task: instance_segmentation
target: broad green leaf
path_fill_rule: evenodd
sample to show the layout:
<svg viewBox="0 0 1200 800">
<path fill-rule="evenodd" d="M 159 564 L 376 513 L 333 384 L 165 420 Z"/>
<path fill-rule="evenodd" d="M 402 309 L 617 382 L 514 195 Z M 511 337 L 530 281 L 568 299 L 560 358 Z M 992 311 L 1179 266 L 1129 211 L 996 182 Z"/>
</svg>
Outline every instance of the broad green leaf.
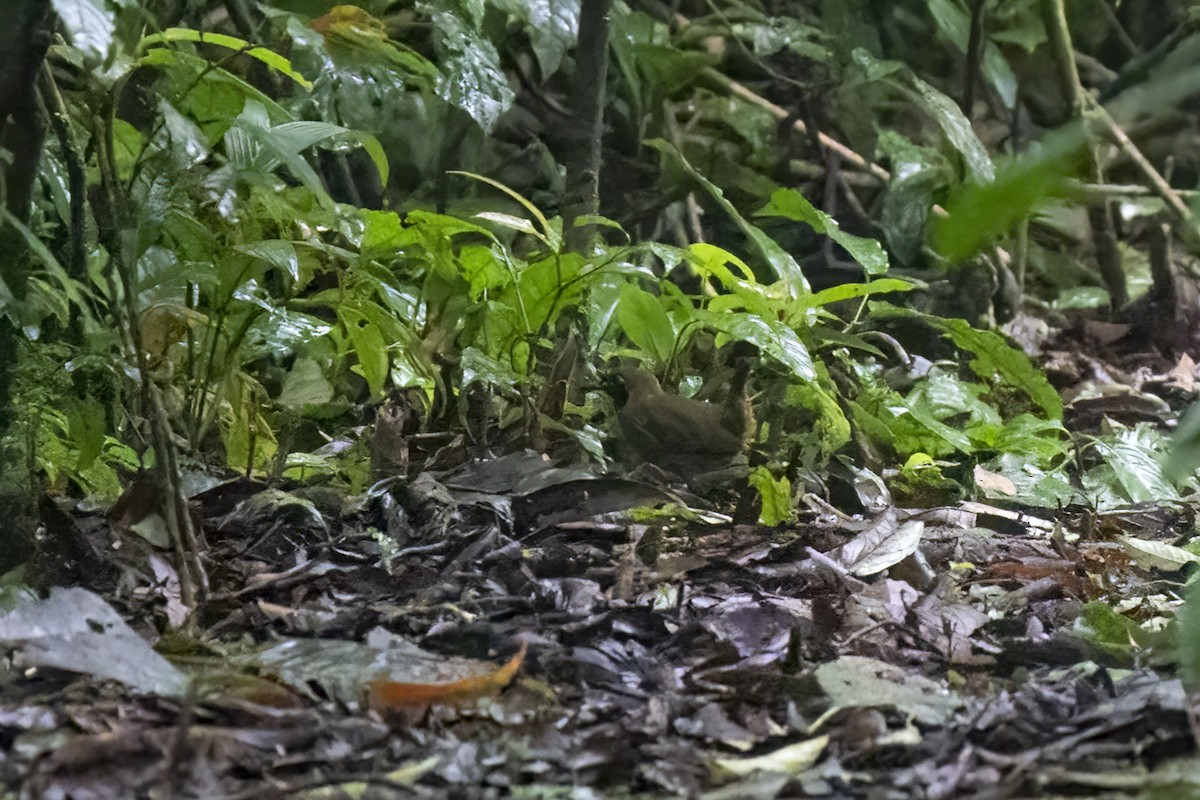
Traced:
<svg viewBox="0 0 1200 800">
<path fill-rule="evenodd" d="M 714 244 L 699 242 L 688 245 L 687 253 L 695 257 L 691 262 L 705 273 L 717 278 L 726 288 L 731 290 L 741 283 L 756 283 L 753 272 L 747 264 L 735 255 Z M 729 268 L 729 264 L 737 268 L 739 275 L 735 276 Z"/>
<path fill-rule="evenodd" d="M 350 369 L 366 379 L 372 397 L 378 397 L 382 394 L 388 373 L 390 361 L 387 344 L 379 328 L 366 317 L 357 312 L 347 310 L 339 312 L 353 346 L 359 362 Z"/>
<path fill-rule="evenodd" d="M 449 2 L 419 2 L 415 8 L 431 15 L 435 46 L 439 54 L 443 73 L 436 83 L 435 91 L 443 100 L 464 111 L 486 132 L 491 133 L 502 114 L 510 108 L 515 98 L 515 93 L 509 84 L 495 45 L 465 20 Z"/>
<path fill-rule="evenodd" d="M 584 214 L 576 217 L 573 223 L 574 227 L 589 226 L 599 226 L 617 230 L 621 233 L 624 242 L 630 242 L 630 236 L 624 229 L 619 222 L 604 216 L 596 214 Z"/>
<path fill-rule="evenodd" d="M 819 62 L 828 62 L 833 56 L 827 44 L 828 35 L 822 29 L 805 23 L 795 17 L 777 16 L 752 20 L 735 22 L 729 27 L 732 35 L 750 44 L 752 50 L 759 56 L 767 56 L 785 50 Z"/>
<path fill-rule="evenodd" d="M 1106 659 L 1117 665 L 1131 667 L 1147 648 L 1157 643 L 1166 644 L 1165 637 L 1142 628 L 1136 621 L 1120 613 L 1102 601 L 1091 601 L 1083 606 L 1074 626 L 1075 632 L 1081 636 Z"/>
<path fill-rule="evenodd" d="M 494 247 L 481 245 L 466 245 L 460 250 L 458 261 L 463 276 L 469 284 L 472 300 L 480 300 L 486 293 L 513 285 L 513 277 L 496 253 Z"/>
<path fill-rule="evenodd" d="M 537 60 L 541 75 L 546 78 L 558 70 L 564 56 L 575 44 L 579 24 L 580 0 L 492 0 L 496 5 L 502 7 L 509 16 L 522 22 Z"/>
<path fill-rule="evenodd" d="M 270 174 L 280 166 L 286 166 L 293 176 L 302 183 L 329 209 L 334 205 L 325 190 L 323 182 L 301 153 L 317 142 L 342 137 L 358 139 L 370 156 L 385 183 L 388 175 L 387 164 L 378 141 L 370 136 L 325 123 L 302 121 L 272 125 L 265 108 L 254 100 L 247 100 L 245 107 L 232 126 L 225 132 L 224 139 L 226 153 L 232 166 L 243 171 Z"/>
<path fill-rule="evenodd" d="M 310 358 L 299 358 L 295 363 L 284 381 L 278 402 L 285 407 L 301 410 L 308 406 L 314 406 L 328 403 L 333 399 L 334 391 L 317 362 Z"/>
<path fill-rule="evenodd" d="M 1098 439 L 1092 445 L 1101 455 L 1115 476 L 1128 500 L 1133 503 L 1170 501 L 1179 499 L 1179 493 L 1164 475 L 1162 466 L 1165 443 L 1161 435 L 1143 424 L 1133 429 L 1118 431 L 1115 436 Z"/>
<path fill-rule="evenodd" d="M 626 334 L 639 348 L 648 353 L 660 364 L 668 364 L 674 352 L 676 333 L 670 319 L 657 298 L 634 284 L 628 282 L 622 288 L 617 309 L 617 318 Z"/>
<path fill-rule="evenodd" d="M 1178 649 L 1178 663 L 1181 677 L 1186 688 L 1192 693 L 1200 689 L 1200 580 L 1192 579 L 1187 590 L 1185 601 L 1178 613 L 1176 631 L 1176 645 Z"/>
<path fill-rule="evenodd" d="M 734 340 L 749 342 L 790 370 L 799 379 L 805 381 L 815 380 L 816 372 L 810 352 L 793 329 L 775 319 L 766 319 L 757 315 L 739 312 L 714 313 L 703 311 L 697 313 L 697 317 L 702 323 Z"/>
<path fill-rule="evenodd" d="M 369 258 L 380 258 L 397 255 L 404 247 L 415 240 L 417 234 L 405 228 L 398 214 L 393 211 L 364 210 L 360 212 L 364 222 L 362 237 L 359 244 L 362 255 Z"/>
<path fill-rule="evenodd" d="M 1060 465 L 1044 469 L 1024 454 L 1002 452 L 999 456 L 983 463 L 984 468 L 1003 476 L 1011 481 L 1016 490 L 1016 495 L 1006 499 L 1036 507 L 1056 509 L 1084 499 L 1080 490 L 1072 484 L 1070 474 Z"/>
<path fill-rule="evenodd" d="M 1070 435 L 1060 420 L 1040 418 L 1029 413 L 1023 413 L 1009 420 L 994 432 L 981 430 L 972 430 L 972 436 L 980 441 L 980 446 L 1002 453 L 1019 454 L 1028 461 L 1048 466 L 1058 462 L 1073 451 Z"/>
<path fill-rule="evenodd" d="M 1062 398 L 1043 373 L 1029 358 L 1025 353 L 1011 346 L 997 332 L 980 330 L 959 319 L 928 317 L 927 321 L 934 327 L 940 329 L 959 347 L 973 353 L 975 357 L 968 363 L 973 372 L 985 381 L 999 380 L 1026 393 L 1051 420 L 1062 420 Z"/>
<path fill-rule="evenodd" d="M 158 92 L 197 123 L 208 141 L 219 140 L 240 114 L 248 101 L 252 100 L 265 109 L 272 122 L 292 121 L 292 115 L 274 100 L 242 79 L 202 58 L 178 49 L 153 48 L 139 59 L 138 65 L 159 68 L 167 79 L 159 84 Z"/>
<path fill-rule="evenodd" d="M 297 154 L 320 142 L 335 144 L 337 139 L 345 139 L 354 141 L 361 145 L 371 159 L 379 174 L 381 183 L 386 185 L 389 175 L 389 166 L 381 145 L 375 137 L 368 134 L 323 122 L 305 120 L 285 123 L 270 128 L 272 141 L 283 151 L 292 154 Z"/>
<path fill-rule="evenodd" d="M 751 270 L 743 261 L 722 248 L 706 243 L 693 243 L 686 251 L 689 263 L 702 277 L 715 279 L 729 294 L 719 294 L 709 300 L 707 306 L 710 311 L 745 311 L 767 318 L 777 317 L 781 308 L 794 307 L 801 315 L 809 307 L 800 300 L 793 302 L 780 282 L 769 287 L 757 283 Z M 737 275 L 729 266 L 737 267 Z"/>
<path fill-rule="evenodd" d="M 244 373 L 238 372 L 228 384 L 228 396 L 221 408 L 221 437 L 225 448 L 227 464 L 230 468 L 244 474 L 247 470 L 258 471 L 270 468 L 278 446 L 273 429 L 259 409 L 258 398 L 265 398 L 266 393 L 262 386 Z"/>
<path fill-rule="evenodd" d="M 543 333 L 550 328 L 564 308 L 574 306 L 580 301 L 588 283 L 580 273 L 587 262 L 579 253 L 552 254 L 530 264 L 521 272 L 517 286 L 531 326 L 527 333 Z M 506 261 L 514 261 L 511 256 Z"/>
<path fill-rule="evenodd" d="M 463 350 L 460 364 L 462 371 L 461 386 L 465 387 L 478 382 L 504 390 L 510 389 L 522 381 L 523 377 L 508 364 L 492 357 L 474 347 L 468 347 Z"/>
<path fill-rule="evenodd" d="M 877 148 L 886 158 L 893 174 L 884 195 L 880 216 L 880 224 L 891 250 L 902 263 L 910 264 L 920 260 L 925 242 L 927 221 L 934 203 L 934 193 L 952 181 L 953 174 L 944 156 L 933 149 L 918 146 L 895 131 L 885 130 L 880 135 Z"/>
<path fill-rule="evenodd" d="M 264 261 L 289 275 L 294 285 L 300 282 L 300 268 L 299 259 L 294 244 L 285 240 L 264 240 L 250 244 L 235 246 L 233 249 Z"/>
<path fill-rule="evenodd" d="M 54 11 L 71 37 L 71 44 L 89 58 L 97 62 L 106 60 L 111 50 L 115 28 L 115 16 L 109 4 L 103 0 L 50 0 Z"/>
<path fill-rule="evenodd" d="M 945 373 L 938 373 L 916 387 L 905 399 L 905 407 L 912 418 L 961 453 L 973 453 L 974 449 L 971 439 L 958 425 L 951 426 L 942 420 L 964 414 L 991 412 L 992 416 L 996 417 L 995 411 L 985 406 L 961 380 Z"/>
</svg>

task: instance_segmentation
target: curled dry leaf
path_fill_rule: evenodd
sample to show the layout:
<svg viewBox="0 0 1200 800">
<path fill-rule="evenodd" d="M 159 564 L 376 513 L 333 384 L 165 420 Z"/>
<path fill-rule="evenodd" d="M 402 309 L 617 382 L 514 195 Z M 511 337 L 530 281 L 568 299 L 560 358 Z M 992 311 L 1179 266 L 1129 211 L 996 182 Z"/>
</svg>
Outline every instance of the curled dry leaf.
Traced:
<svg viewBox="0 0 1200 800">
<path fill-rule="evenodd" d="M 432 705 L 458 705 L 496 694 L 510 683 L 522 665 L 527 649 L 527 642 L 522 642 L 518 651 L 507 663 L 492 672 L 465 677 L 455 681 L 440 683 L 403 682 L 378 679 L 370 681 L 367 685 L 367 697 L 369 706 L 381 714 L 410 712 Z"/>
</svg>

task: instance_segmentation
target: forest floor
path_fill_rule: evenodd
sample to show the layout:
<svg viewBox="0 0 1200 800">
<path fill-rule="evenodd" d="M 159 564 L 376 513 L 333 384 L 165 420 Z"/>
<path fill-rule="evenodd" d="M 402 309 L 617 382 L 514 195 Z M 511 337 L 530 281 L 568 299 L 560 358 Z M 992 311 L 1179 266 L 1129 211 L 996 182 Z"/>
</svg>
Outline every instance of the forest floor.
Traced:
<svg viewBox="0 0 1200 800">
<path fill-rule="evenodd" d="M 96 511 L 46 503 L 42 519 L 50 541 L 66 543 L 43 556 L 39 567 L 74 588 L 24 600 L 0 622 L 0 637 L 15 647 L 14 668 L 0 674 L 0 771 L 12 797 L 66 798 L 601 797 L 1178 797 L 1200 784 L 1190 700 L 1173 667 L 1168 619 L 1179 604 L 1186 559 L 1174 545 L 1192 531 L 1191 512 L 1184 504 L 1144 504 L 1116 514 L 1075 507 L 1052 510 L 973 500 L 928 508 L 880 504 L 852 514 L 807 495 L 799 522 L 759 526 L 736 485 L 699 499 L 680 486 L 658 485 L 581 465 L 553 465 L 531 451 L 377 482 L 365 496 L 345 497 L 336 489 L 226 480 L 195 493 L 192 503 L 208 545 L 209 596 L 189 635 L 158 633 L 184 621 L 177 576 L 165 554 Z M 1196 380 L 1194 364 L 1132 357 L 1104 365 L 1112 388 L 1101 399 L 1065 385 L 1069 428 L 1078 433 L 1112 419 L 1146 420 L 1147 399 Z M 1097 374 L 1100 360 L 1077 353 L 1058 355 Z"/>
</svg>

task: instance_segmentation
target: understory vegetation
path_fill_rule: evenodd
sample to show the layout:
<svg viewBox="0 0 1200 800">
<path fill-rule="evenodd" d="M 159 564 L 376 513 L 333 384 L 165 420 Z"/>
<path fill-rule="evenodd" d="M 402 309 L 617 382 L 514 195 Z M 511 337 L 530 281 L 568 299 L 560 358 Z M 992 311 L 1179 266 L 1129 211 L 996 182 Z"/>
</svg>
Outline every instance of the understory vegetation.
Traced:
<svg viewBox="0 0 1200 800">
<path fill-rule="evenodd" d="M 546 767 L 546 782 L 688 795 L 763 773 L 834 796 L 857 780 L 818 759 L 824 747 L 882 776 L 916 724 L 969 737 L 966 707 L 896 696 L 871 745 L 827 738 L 824 714 L 847 730 L 869 704 L 836 695 L 834 663 L 850 681 L 871 672 L 857 657 L 922 668 L 919 680 L 982 698 L 1037 680 L 1073 685 L 1050 667 L 1159 668 L 1164 682 L 1200 675 L 1200 613 L 1175 619 L 1200 550 L 1193 528 L 1200 417 L 1182 416 L 1197 392 L 1196 189 L 1200 176 L 1195 87 L 1200 84 L 1200 16 L 1192 4 L 1062 0 L 867 0 L 656 3 L 613 0 L 268 0 L 16 0 L 0 60 L 0 506 L 8 517 L 0 542 L 6 612 L 57 586 L 84 585 L 132 614 L 177 666 L 205 656 L 279 683 L 250 690 L 255 702 L 286 685 L 303 704 L 359 702 L 328 674 L 361 657 L 308 644 L 245 655 L 221 635 L 363 639 L 374 625 L 415 639 L 483 619 L 517 640 L 542 618 L 505 602 L 536 594 L 564 615 L 557 646 L 602 614 L 680 612 L 688 595 L 671 582 L 739 565 L 711 585 L 706 613 L 746 593 L 797 616 L 760 668 L 779 672 L 759 718 L 713 689 L 715 665 L 750 658 L 742 630 L 709 628 L 714 661 L 677 667 L 697 701 L 670 731 L 728 751 L 697 766 L 694 744 L 653 756 L 688 768 L 623 768 L 604 778 L 573 762 Z M 746 410 L 743 462 L 720 482 L 642 468 L 620 418 L 633 365 L 654 375 L 666 392 Z M 279 622 L 298 582 L 335 580 L 351 561 L 374 576 L 322 594 L 335 605 L 361 588 L 370 614 Z M 485 679 L 456 676 L 455 701 L 501 691 L 540 649 L 537 636 L 470 654 L 505 658 Z M 641 631 L 603 654 L 615 676 L 658 639 L 695 634 L 693 627 L 634 619 L 604 625 L 603 637 Z M 239 692 L 232 679 L 199 690 L 163 666 L 151 681 L 94 672 L 190 705 Z M 734 537 L 709 566 L 668 567 L 717 527 Z M 412 705 L 392 664 L 394 684 L 371 683 L 366 704 L 387 716 Z M 542 640 L 541 687 L 589 674 Z M 633 533 L 602 566 L 588 537 L 614 520 Z M 432 733 L 378 757 L 392 765 L 450 749 Z M 1074 655 L 1061 662 L 1012 650 L 1045 643 L 1058 626 L 1070 633 Z M 634 716 L 579 677 L 578 708 Z M 939 509 L 973 515 L 954 536 L 934 534 Z M 801 679 L 820 683 L 826 707 L 804 707 Z M 716 733 L 709 702 L 748 734 Z M 764 743 L 782 735 L 805 740 L 804 756 Z M 1184 724 L 1164 752 L 1195 754 Z M 906 678 L 876 671 L 850 694 Z M 1037 541 L 997 556 L 1003 534 Z M 781 760 L 747 765 L 726 756 L 752 752 Z M 1154 509 L 1156 523 L 1128 523 L 1129 511 Z M 1048 597 L 1071 604 L 1061 615 L 1036 606 Z M 461 789 L 491 780 L 463 767 Z M 0 616 L 0 641 L 24 638 Z M 443 759 L 437 787 L 457 786 Z M 558 574 L 573 558 L 593 571 Z M 691 657 L 682 641 L 661 658 Z M 6 745 L 21 726 L 0 720 Z"/>
</svg>

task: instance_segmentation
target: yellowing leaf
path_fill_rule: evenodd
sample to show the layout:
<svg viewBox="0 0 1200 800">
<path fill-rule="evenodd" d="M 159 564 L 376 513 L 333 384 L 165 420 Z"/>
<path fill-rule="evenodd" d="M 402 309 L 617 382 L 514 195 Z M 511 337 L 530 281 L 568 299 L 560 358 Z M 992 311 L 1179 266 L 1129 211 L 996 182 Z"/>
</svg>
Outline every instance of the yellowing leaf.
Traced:
<svg viewBox="0 0 1200 800">
<path fill-rule="evenodd" d="M 828 734 L 782 747 L 774 751 L 759 756 L 746 758 L 716 758 L 711 762 L 710 767 L 715 777 L 740 777 L 759 772 L 770 772 L 788 775 L 796 775 L 814 765 L 829 742 Z"/>
</svg>

